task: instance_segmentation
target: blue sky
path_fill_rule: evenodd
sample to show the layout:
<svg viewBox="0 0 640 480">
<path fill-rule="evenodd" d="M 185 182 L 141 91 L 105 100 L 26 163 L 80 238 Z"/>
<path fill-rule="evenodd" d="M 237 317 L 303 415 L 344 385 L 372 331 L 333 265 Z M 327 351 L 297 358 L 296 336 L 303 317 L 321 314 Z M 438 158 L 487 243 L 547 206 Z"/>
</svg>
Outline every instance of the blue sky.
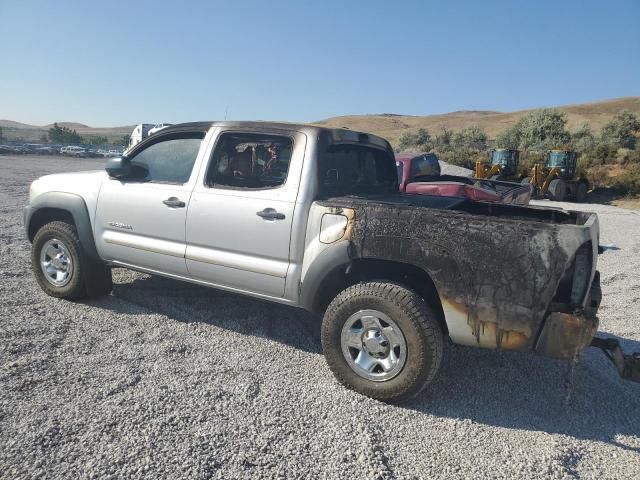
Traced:
<svg viewBox="0 0 640 480">
<path fill-rule="evenodd" d="M 388 112 L 419 115 L 462 110 L 513 110 L 593 101 L 608 98 L 640 95 L 640 1 L 425 1 L 149 1 L 63 1 L 0 0 L 0 118 L 43 125 L 54 121 L 78 121 L 94 126 L 111 126 L 144 122 L 175 122 L 223 118 L 268 120 L 312 121 L 338 115 Z"/>
</svg>

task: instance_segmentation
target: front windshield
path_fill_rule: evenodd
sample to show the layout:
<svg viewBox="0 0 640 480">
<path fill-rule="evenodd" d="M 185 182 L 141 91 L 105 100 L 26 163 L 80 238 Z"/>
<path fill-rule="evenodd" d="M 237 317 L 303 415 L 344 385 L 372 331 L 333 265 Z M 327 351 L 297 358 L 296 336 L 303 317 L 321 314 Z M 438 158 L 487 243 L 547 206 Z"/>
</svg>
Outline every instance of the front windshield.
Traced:
<svg viewBox="0 0 640 480">
<path fill-rule="evenodd" d="M 548 159 L 547 164 L 548 167 L 564 167 L 566 164 L 567 156 L 567 152 L 551 152 Z"/>
<path fill-rule="evenodd" d="M 492 165 L 506 165 L 509 163 L 511 156 L 511 152 L 507 150 L 497 150 L 493 152 L 492 159 Z"/>
</svg>

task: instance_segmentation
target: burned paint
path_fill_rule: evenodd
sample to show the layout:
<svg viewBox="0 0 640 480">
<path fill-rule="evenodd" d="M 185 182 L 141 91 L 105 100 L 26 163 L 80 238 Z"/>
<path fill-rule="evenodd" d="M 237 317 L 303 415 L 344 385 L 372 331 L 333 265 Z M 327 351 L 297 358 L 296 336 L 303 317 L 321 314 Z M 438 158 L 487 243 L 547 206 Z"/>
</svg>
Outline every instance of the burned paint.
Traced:
<svg viewBox="0 0 640 480">
<path fill-rule="evenodd" d="M 546 356 L 558 358 L 573 358 L 589 345 L 597 330 L 598 323 L 597 318 L 588 318 L 579 310 L 570 313 L 556 312 L 551 312 L 546 320 L 536 346 L 536 352 Z"/>
<path fill-rule="evenodd" d="M 494 314 L 485 309 L 482 314 L 474 305 L 466 307 L 455 302 L 444 299 L 442 304 L 450 335 L 453 341 L 458 344 L 488 348 L 496 348 L 508 350 L 521 350 L 526 348 L 532 332 L 528 331 L 506 330 L 500 327 Z"/>
<path fill-rule="evenodd" d="M 341 240 L 350 240 L 352 232 L 355 215 L 355 211 L 349 208 L 335 207 L 326 208 L 326 213 L 345 216 L 347 219 L 347 224 L 345 228 L 343 236 L 342 235 Z"/>
<path fill-rule="evenodd" d="M 323 201 L 321 205 L 355 209 L 351 238 L 354 258 L 368 258 L 400 262 L 419 267 L 429 274 L 439 294 L 449 334 L 455 343 L 512 350 L 534 349 L 538 336 L 551 309 L 564 301 L 555 297 L 561 280 L 568 277 L 571 282 L 577 249 L 590 242 L 597 246 L 598 229 L 595 214 L 587 215 L 569 212 L 468 202 L 460 199 L 404 195 L 400 196 L 387 196 L 378 200 L 344 197 Z M 583 339 L 570 332 L 568 342 L 573 341 L 577 347 L 583 348 Z M 595 271 L 595 252 L 589 274 L 592 279 Z M 570 297 L 560 310 L 573 308 Z M 583 294 L 582 308 L 586 302 L 586 290 Z"/>
</svg>

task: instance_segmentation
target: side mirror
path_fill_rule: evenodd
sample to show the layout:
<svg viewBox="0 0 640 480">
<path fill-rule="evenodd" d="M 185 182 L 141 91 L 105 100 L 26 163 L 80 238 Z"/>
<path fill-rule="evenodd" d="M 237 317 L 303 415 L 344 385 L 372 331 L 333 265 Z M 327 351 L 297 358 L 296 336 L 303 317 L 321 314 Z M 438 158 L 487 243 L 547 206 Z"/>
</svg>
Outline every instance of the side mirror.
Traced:
<svg viewBox="0 0 640 480">
<path fill-rule="evenodd" d="M 125 158 L 121 157 L 116 157 L 108 160 L 104 168 L 111 178 L 120 179 L 125 178 L 130 175 L 131 171 L 131 166 L 129 160 Z"/>
</svg>

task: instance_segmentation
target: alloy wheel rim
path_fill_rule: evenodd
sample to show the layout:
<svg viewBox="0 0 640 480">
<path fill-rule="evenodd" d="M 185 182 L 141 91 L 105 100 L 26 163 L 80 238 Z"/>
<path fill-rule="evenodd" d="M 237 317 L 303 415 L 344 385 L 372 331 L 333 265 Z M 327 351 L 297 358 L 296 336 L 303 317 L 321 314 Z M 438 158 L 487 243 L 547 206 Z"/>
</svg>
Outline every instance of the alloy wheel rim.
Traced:
<svg viewBox="0 0 640 480">
<path fill-rule="evenodd" d="M 68 284 L 72 276 L 74 267 L 72 258 L 66 245 L 60 240 L 54 238 L 49 240 L 42 246 L 40 254 L 40 266 L 46 280 L 55 287 L 62 287 Z"/>
<path fill-rule="evenodd" d="M 398 375 L 406 363 L 407 349 L 405 338 L 399 326 L 385 314 L 379 311 L 370 309 L 368 310 L 360 310 L 349 317 L 342 328 L 341 337 L 341 345 L 343 356 L 352 370 L 360 376 L 368 380 L 380 382 L 389 380 Z"/>
</svg>

